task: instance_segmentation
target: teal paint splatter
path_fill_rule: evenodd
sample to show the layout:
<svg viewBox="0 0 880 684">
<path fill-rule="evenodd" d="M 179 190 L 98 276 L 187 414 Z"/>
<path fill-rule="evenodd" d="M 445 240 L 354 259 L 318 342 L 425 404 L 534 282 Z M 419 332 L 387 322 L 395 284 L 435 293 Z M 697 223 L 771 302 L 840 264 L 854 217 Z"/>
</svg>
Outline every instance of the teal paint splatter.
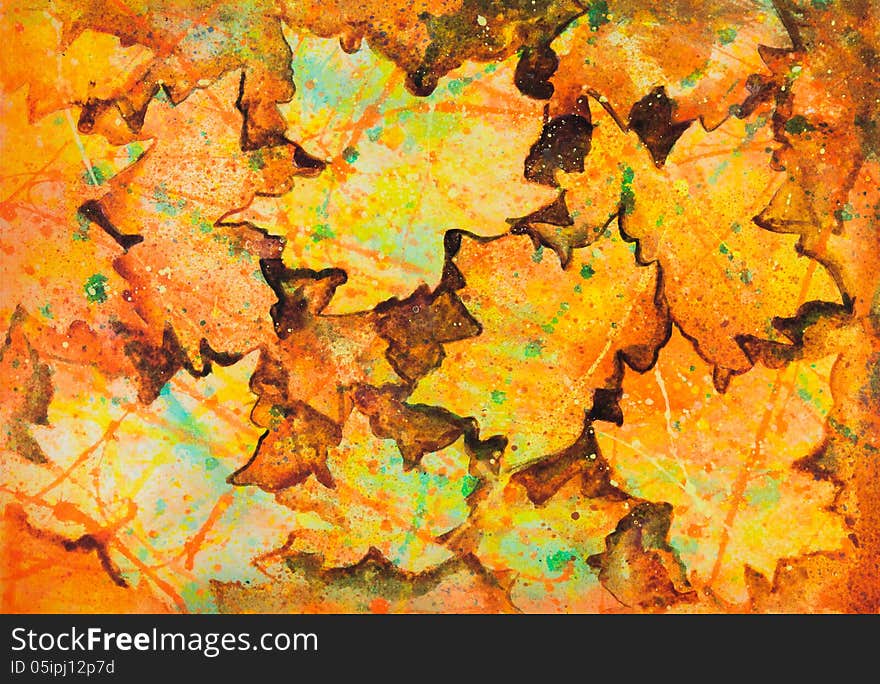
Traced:
<svg viewBox="0 0 880 684">
<path fill-rule="evenodd" d="M 455 79 L 449 82 L 448 87 L 449 92 L 456 96 L 460 95 L 464 90 L 466 86 L 473 82 L 473 78 L 465 77 L 460 79 Z"/>
<path fill-rule="evenodd" d="M 352 164 L 359 158 L 359 153 L 354 147 L 348 146 L 343 150 L 342 155 L 344 159 L 347 163 Z"/>
<path fill-rule="evenodd" d="M 531 256 L 532 261 L 535 263 L 538 263 L 542 262 L 544 249 L 540 244 L 537 249 L 536 249 Z"/>
<path fill-rule="evenodd" d="M 587 11 L 587 16 L 588 22 L 592 30 L 596 31 L 602 26 L 610 22 L 608 17 L 609 9 L 606 0 L 597 0 L 591 3 Z"/>
<path fill-rule="evenodd" d="M 748 123 L 745 125 L 746 137 L 745 144 L 751 141 L 759 130 L 767 123 L 767 118 L 764 116 L 760 116 L 752 123 Z"/>
<path fill-rule="evenodd" d="M 80 241 L 84 242 L 89 240 L 89 231 L 91 223 L 88 219 L 84 217 L 81 213 L 77 213 L 77 230 L 72 235 L 72 239 L 75 241 Z"/>
<path fill-rule="evenodd" d="M 184 407 L 171 391 L 170 387 L 167 383 L 160 392 L 160 396 L 164 401 L 168 421 L 179 425 L 185 432 L 201 442 L 205 435 L 203 428 L 197 423 L 192 413 Z M 175 452 L 183 452 L 190 458 L 195 459 L 206 456 L 204 449 L 196 445 L 180 443 L 175 446 Z"/>
<path fill-rule="evenodd" d="M 832 417 L 828 417 L 829 424 L 840 434 L 851 441 L 853 444 L 858 443 L 859 439 L 857 434 L 850 428 Z"/>
<path fill-rule="evenodd" d="M 546 561 L 548 568 L 551 572 L 560 572 L 567 564 L 575 559 L 575 554 L 569 550 L 559 550 L 554 553 L 547 556 Z"/>
<path fill-rule="evenodd" d="M 850 203 L 846 203 L 842 208 L 836 210 L 834 213 L 835 218 L 840 221 L 849 221 L 855 218 L 858 218 L 859 216 L 855 211 L 854 207 Z"/>
<path fill-rule="evenodd" d="M 156 209 L 158 212 L 171 217 L 177 216 L 186 205 L 186 201 L 182 198 L 175 203 L 172 203 L 163 184 L 159 184 L 154 193 L 154 198 Z"/>
<path fill-rule="evenodd" d="M 697 69 L 689 75 L 682 80 L 680 85 L 684 88 L 692 88 L 696 86 L 700 78 L 706 74 L 702 69 Z"/>
</svg>

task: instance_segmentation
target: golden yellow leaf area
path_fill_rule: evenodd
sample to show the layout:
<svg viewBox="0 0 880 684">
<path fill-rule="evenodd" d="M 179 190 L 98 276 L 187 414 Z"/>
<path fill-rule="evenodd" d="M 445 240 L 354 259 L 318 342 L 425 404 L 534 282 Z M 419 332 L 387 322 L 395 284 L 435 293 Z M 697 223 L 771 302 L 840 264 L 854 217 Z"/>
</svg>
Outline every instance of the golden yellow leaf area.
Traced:
<svg viewBox="0 0 880 684">
<path fill-rule="evenodd" d="M 645 499 L 671 502 L 676 514 L 670 531 L 671 543 L 687 567 L 692 584 L 714 593 L 722 605 L 743 604 L 749 599 L 744 573 L 747 566 L 771 578 L 779 560 L 821 550 L 838 551 L 850 544 L 842 517 L 829 511 L 834 498 L 834 486 L 791 468 L 796 461 L 808 455 L 822 437 L 824 420 L 832 403 L 828 383 L 830 359 L 793 365 L 779 372 L 759 367 L 732 382 L 727 394 L 719 395 L 713 391 L 711 370 L 681 335 L 675 334 L 651 372 L 627 379 L 621 404 L 626 418 L 624 425 L 599 428 L 599 443 L 626 490 Z"/>
<path fill-rule="evenodd" d="M 877 9 L 864 3 L 584 1 L 478 0 L 346 3 L 172 2 L 8 2 L 0 20 L 0 252 L 0 460 L 0 592 L 4 612 L 518 612 L 563 613 L 696 612 L 876 612 L 880 606 L 880 475 L 877 464 L 880 399 Z"/>
</svg>

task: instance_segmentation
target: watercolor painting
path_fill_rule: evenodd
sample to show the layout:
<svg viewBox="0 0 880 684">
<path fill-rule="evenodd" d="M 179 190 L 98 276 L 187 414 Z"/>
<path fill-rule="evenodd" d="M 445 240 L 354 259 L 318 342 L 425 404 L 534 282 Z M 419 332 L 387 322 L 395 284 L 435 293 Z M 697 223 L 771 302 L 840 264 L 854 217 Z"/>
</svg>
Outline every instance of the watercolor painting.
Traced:
<svg viewBox="0 0 880 684">
<path fill-rule="evenodd" d="M 0 23 L 0 374 L 0 593 L 3 613 L 878 613 L 880 601 L 880 6 L 872 0 L 79 0 L 3 0 Z"/>
</svg>

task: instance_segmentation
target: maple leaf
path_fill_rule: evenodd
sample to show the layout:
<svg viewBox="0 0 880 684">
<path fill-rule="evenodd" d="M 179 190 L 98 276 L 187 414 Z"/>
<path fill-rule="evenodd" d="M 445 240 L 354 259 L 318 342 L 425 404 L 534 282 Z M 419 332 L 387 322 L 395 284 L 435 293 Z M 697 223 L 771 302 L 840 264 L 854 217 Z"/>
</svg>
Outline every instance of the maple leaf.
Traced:
<svg viewBox="0 0 880 684">
<path fill-rule="evenodd" d="M 108 8 L 104 2 L 54 2 L 49 9 L 62 24 L 61 50 L 87 28 L 117 36 L 124 45 L 138 44 L 149 48 L 153 53 L 121 87 L 102 97 L 93 96 L 83 102 L 78 126 L 82 131 L 120 134 L 116 120 L 121 119 L 132 135 L 140 134 L 150 102 L 161 89 L 172 102 L 181 103 L 196 89 L 212 83 L 228 72 L 241 70 L 242 76 L 236 106 L 243 115 L 240 131 L 241 147 L 246 150 L 287 144 L 285 133 L 286 125 L 277 108 L 278 103 L 288 101 L 294 93 L 290 63 L 290 49 L 283 36 L 281 20 L 271 3 L 257 1 L 243 22 L 237 7 L 230 3 L 209 1 L 140 8 L 131 7 L 122 1 Z M 300 159 L 309 165 L 320 166 L 300 151 Z"/>
<path fill-rule="evenodd" d="M 713 4 L 712 12 L 702 12 L 700 5 L 684 0 L 674 2 L 614 0 L 610 2 L 591 2 L 585 14 L 573 22 L 549 46 L 557 56 L 558 66 L 548 81 L 553 87 L 548 113 L 553 117 L 577 113 L 577 100 L 589 92 L 594 93 L 614 110 L 625 114 L 633 128 L 652 149 L 659 164 L 675 138 L 677 128 L 699 117 L 707 129 L 713 129 L 728 117 L 730 109 L 745 100 L 748 86 L 758 87 L 753 76 L 763 71 L 757 50 L 760 44 L 788 47 L 788 38 L 778 17 L 765 3 L 732 1 Z M 651 111 L 652 98 L 660 91 L 666 104 Z M 666 131 L 664 144 L 657 146 L 655 135 Z"/>
<path fill-rule="evenodd" d="M 375 613 L 398 612 L 413 613 L 451 611 L 458 613 L 505 613 L 518 612 L 495 577 L 484 569 L 475 557 L 451 558 L 434 568 L 417 573 L 400 570 L 375 547 L 371 547 L 365 556 L 356 563 L 336 568 L 326 568 L 322 554 L 296 553 L 285 558 L 290 575 L 278 581 L 250 587 L 238 582 L 212 582 L 212 588 L 222 612 L 238 613 L 246 606 L 248 610 L 266 613 Z"/>
<path fill-rule="evenodd" d="M 803 229 L 806 247 L 824 232 L 842 233 L 845 224 L 856 212 L 848 202 L 865 160 L 876 156 L 878 149 L 876 122 L 878 111 L 875 93 L 879 84 L 876 66 L 876 48 L 877 15 L 854 3 L 841 3 L 840 9 L 823 4 L 815 5 L 785 0 L 776 3 L 792 38 L 793 48 L 789 50 L 763 49 L 762 56 L 778 81 L 774 114 L 774 131 L 781 146 L 774 155 L 774 164 L 789 171 L 789 181 L 779 192 L 780 197 L 764 217 L 770 227 Z M 798 204 L 786 214 L 782 212 L 782 201 L 793 194 Z M 790 225 L 785 216 L 795 219 L 795 212 L 799 213 L 801 224 Z"/>
<path fill-rule="evenodd" d="M 130 304 L 125 281 L 113 272 L 112 261 L 124 251 L 116 240 L 99 227 L 92 225 L 79 209 L 106 190 L 101 186 L 109 176 L 128 166 L 139 155 L 138 146 L 118 148 L 98 139 L 81 139 L 65 112 L 29 124 L 25 113 L 24 90 L 20 89 L 3 99 L 3 119 L 6 131 L 0 140 L 0 154 L 10 162 L 0 184 L 0 246 L 5 254 L 0 269 L 0 318 L 6 326 L 18 325 L 32 347 L 45 361 L 90 364 L 115 377 L 135 372 L 131 360 L 125 355 L 125 345 L 136 341 L 148 347 L 157 342 Z M 43 151 L 45 157 L 29 153 L 33 146 Z"/>
<path fill-rule="evenodd" d="M 650 367 L 668 332 L 664 301 L 656 296 L 658 284 L 655 267 L 635 268 L 629 248 L 618 238 L 607 239 L 579 257 L 579 268 L 560 269 L 558 262 L 524 237 L 512 235 L 487 241 L 459 234 L 448 255 L 466 284 L 458 294 L 482 328 L 480 335 L 447 345 L 445 363 L 419 382 L 410 401 L 440 405 L 458 415 L 476 417 L 483 431 L 504 435 L 510 444 L 504 455 L 509 467 L 540 459 L 575 442 L 580 435 L 596 389 L 616 390 L 626 364 L 641 371 Z"/>
<path fill-rule="evenodd" d="M 840 295 L 828 273 L 801 259 L 790 241 L 769 239 L 751 219 L 768 197 L 768 190 L 782 180 L 769 166 L 766 153 L 768 130 L 759 117 L 752 122 L 730 121 L 709 134 L 696 127 L 686 132 L 661 170 L 640 174 L 636 171 L 631 185 L 633 200 L 620 214 L 621 230 L 639 240 L 639 257 L 645 260 L 658 259 L 664 271 L 667 296 L 674 319 L 688 336 L 694 339 L 701 354 L 716 364 L 716 385 L 723 390 L 730 372 L 739 373 L 752 366 L 736 339 L 741 334 L 757 334 L 774 340 L 777 332 L 771 327 L 773 316 L 791 315 L 807 301 L 840 301 Z M 651 201 L 662 186 L 673 187 L 671 201 Z M 716 284 L 709 293 L 695 293 L 696 282 Z M 729 146 L 735 155 L 719 160 L 716 154 Z M 701 298 L 711 305 L 703 307 L 690 305 Z"/>
<path fill-rule="evenodd" d="M 285 552 L 323 553 L 325 567 L 339 567 L 356 563 L 374 546 L 394 565 L 406 571 L 421 572 L 440 564 L 453 555 L 436 540 L 439 535 L 458 525 L 467 516 L 466 485 L 473 486 L 468 470 L 469 457 L 462 440 L 422 458 L 420 469 L 404 470 L 399 448 L 393 440 L 378 438 L 373 434 L 368 417 L 354 410 L 342 427 L 343 438 L 337 446 L 329 446 L 326 466 L 333 479 L 334 488 L 327 488 L 311 477 L 296 486 L 279 490 L 275 495 L 277 502 L 298 512 L 302 523 L 293 531 Z"/>
<path fill-rule="evenodd" d="M 696 597 L 687 582 L 684 569 L 668 539 L 672 515 L 672 506 L 665 503 L 660 504 L 642 503 L 637 506 L 619 522 L 615 531 L 606 537 L 606 551 L 589 557 L 588 564 L 599 571 L 599 579 L 610 592 L 626 606 L 648 609 L 663 609 L 682 601 L 694 601 Z"/>
<path fill-rule="evenodd" d="M 770 581 L 754 569 L 746 567 L 746 580 L 749 590 L 749 609 L 754 612 L 783 613 L 846 613 L 847 597 L 839 577 L 845 573 L 845 554 L 815 553 L 793 558 L 780 559 Z"/>
<path fill-rule="evenodd" d="M 280 260 L 262 260 L 262 269 L 279 299 L 271 308 L 278 340 L 264 348 L 250 386 L 259 398 L 250 416 L 255 423 L 268 429 L 250 461 L 230 479 L 234 484 L 256 484 L 272 491 L 300 483 L 312 472 L 327 488 L 335 485 L 326 465 L 328 449 L 340 446 L 343 425 L 355 406 L 369 418 L 376 437 L 396 439 L 407 468 L 416 464 L 424 453 L 444 448 L 464 435 L 469 450 L 476 456 L 502 449 L 494 440 L 481 441 L 475 422 L 434 407 L 408 405 L 404 401 L 417 380 L 440 364 L 444 356 L 443 344 L 477 334 L 479 330 L 451 287 L 441 284 L 434 293 L 422 288 L 404 300 L 390 300 L 372 311 L 333 316 L 322 313 L 346 277 L 338 269 L 321 272 L 287 269 Z M 324 375 L 315 375 L 314 367 L 324 368 Z"/>
<path fill-rule="evenodd" d="M 44 465 L 4 456 L 4 489 L 0 496 L 2 503 L 22 504 L 35 529 L 71 544 L 86 534 L 102 542 L 119 580 L 128 584 L 133 598 L 151 595 L 157 607 L 178 612 L 211 610 L 209 593 L 192 587 L 192 577 L 225 579 L 265 577 L 252 561 L 282 543 L 295 520 L 292 513 L 255 488 L 233 488 L 225 480 L 241 461 L 241 454 L 253 450 L 260 432 L 246 420 L 253 397 L 246 386 L 256 364 L 255 354 L 228 368 L 217 368 L 208 378 L 196 379 L 184 372 L 177 373 L 154 401 L 146 406 L 137 401 L 134 384 L 121 380 L 102 384 L 103 375 L 70 363 L 57 367 L 53 376 L 55 390 L 48 411 L 49 425 L 31 427 L 34 438 L 49 459 Z M 240 523 L 254 528 L 247 538 L 236 539 L 232 531 Z M 14 562 L 26 565 L 40 558 L 27 552 Z M 77 586 L 73 580 L 61 578 L 64 593 Z M 236 560 L 225 557 L 230 545 L 238 549 Z"/>
<path fill-rule="evenodd" d="M 109 225 L 128 248 L 112 262 L 114 268 L 127 282 L 131 305 L 157 335 L 165 335 L 165 347 L 172 361 L 164 375 L 183 366 L 196 373 L 207 373 L 210 361 L 229 363 L 274 336 L 267 313 L 274 294 L 260 272 L 259 259 L 279 257 L 284 241 L 249 224 L 222 220 L 230 211 L 248 203 L 256 192 L 281 193 L 289 190 L 296 175 L 304 172 L 295 162 L 296 146 L 286 144 L 244 153 L 239 147 L 237 128 L 241 117 L 216 111 L 212 98 L 232 98 L 241 77 L 232 73 L 215 86 L 197 93 L 178 106 L 154 107 L 147 116 L 141 132 L 155 141 L 134 166 L 109 180 L 109 191 L 89 206 L 87 216 L 100 225 Z"/>
<path fill-rule="evenodd" d="M 669 540 L 685 566 L 690 584 L 729 607 L 747 600 L 744 565 L 769 576 L 780 558 L 818 551 L 838 551 L 849 546 L 844 518 L 830 509 L 836 496 L 832 484 L 818 481 L 796 466 L 823 440 L 825 416 L 832 405 L 828 377 L 831 359 L 797 363 L 777 371 L 756 366 L 721 395 L 714 393 L 711 368 L 699 358 L 683 336 L 675 333 L 661 352 L 653 373 L 626 377 L 620 406 L 627 420 L 620 426 L 597 427 L 597 439 L 620 487 L 636 498 L 670 504 L 674 507 Z M 804 523 L 792 527 L 792 519 Z"/>
<path fill-rule="evenodd" d="M 440 537 L 440 541 L 459 557 L 473 555 L 506 586 L 511 602 L 523 612 L 620 612 L 626 609 L 602 584 L 587 559 L 602 551 L 604 538 L 639 502 L 625 495 L 597 496 L 596 492 L 585 492 L 582 480 L 572 477 L 562 480 L 547 499 L 537 507 L 533 500 L 533 493 L 517 474 L 502 471 L 496 478 L 484 476 L 485 484 L 468 497 L 470 513 L 465 521 Z"/>
<path fill-rule="evenodd" d="M 876 608 L 877 522 L 877 258 L 876 12 L 862 3 L 824 4 L 725 2 L 708 15 L 691 3 L 435 1 L 370 3 L 257 3 L 247 15 L 229 3 L 147 4 L 140 13 L 124 3 L 16 3 L 4 9 L 3 40 L 36 60 L 26 67 L 2 56 L 3 155 L 18 164 L 3 179 L 3 282 L 1 318 L 10 327 L 0 360 L 6 383 L 3 504 L 20 501 L 33 525 L 13 532 L 24 540 L 38 527 L 67 551 L 94 550 L 112 578 L 146 585 L 177 610 L 240 609 L 243 604 L 311 611 L 320 592 L 339 610 L 431 610 L 450 605 L 479 610 L 567 611 L 844 609 L 859 612 Z M 340 38 L 342 51 L 320 38 L 283 35 L 282 26 Z M 473 587 L 479 600 L 441 598 L 455 585 Z M 48 165 L 28 148 L 35 140 L 56 152 Z M 273 580 L 253 591 L 242 588 L 259 573 Z M 294 99 L 291 59 L 302 87 Z"/>
<path fill-rule="evenodd" d="M 0 448 L 8 448 L 35 463 L 45 463 L 48 459 L 38 444 L 27 429 L 29 424 L 48 424 L 47 410 L 52 397 L 51 371 L 48 365 L 42 362 L 38 354 L 21 330 L 23 312 L 19 310 L 13 320 L 0 352 L 0 371 L 6 380 L 3 390 L 0 436 Z"/>
<path fill-rule="evenodd" d="M 787 172 L 787 181 L 754 220 L 771 231 L 798 234 L 798 249 L 830 270 L 843 297 L 843 310 L 817 310 L 803 323 L 798 354 L 805 356 L 831 351 L 841 354 L 830 378 L 835 391 L 835 405 L 829 413 L 826 440 L 801 465 L 818 480 L 829 479 L 838 487 L 835 509 L 845 513 L 858 547 L 849 562 L 847 609 L 858 612 L 875 610 L 880 598 L 871 574 L 880 554 L 880 539 L 875 533 L 878 515 L 874 453 L 877 447 L 876 402 L 862 379 L 876 374 L 877 329 L 873 322 L 875 294 L 878 286 L 878 236 L 876 228 L 878 197 L 876 67 L 878 15 L 874 7 L 844 1 L 832 11 L 828 5 L 782 1 L 775 3 L 791 37 L 791 50 L 764 50 L 762 56 L 774 74 L 777 83 L 773 118 L 775 137 L 780 146 L 772 161 Z M 761 356 L 775 359 L 780 350 L 756 345 Z"/>
<path fill-rule="evenodd" d="M 830 22 L 826 7 L 803 7 L 795 3 L 779 3 L 793 34 L 794 49 L 786 51 L 764 51 L 764 56 L 780 83 L 773 112 L 773 128 L 778 147 L 772 162 L 787 173 L 787 179 L 755 219 L 759 225 L 775 232 L 799 234 L 798 249 L 828 267 L 843 295 L 845 304 L 852 306 L 857 317 L 867 315 L 876 284 L 875 267 L 878 251 L 875 223 L 878 203 L 876 121 L 878 113 L 874 94 L 878 86 L 876 69 L 872 67 L 877 19 L 873 14 L 862 16 L 857 5 L 843 4 L 841 15 Z"/>
<path fill-rule="evenodd" d="M 109 98 L 126 84 L 152 57 L 152 50 L 141 45 L 123 44 L 118 37 L 84 27 L 76 36 L 64 35 L 64 24 L 54 13 L 66 3 L 68 11 L 75 12 L 70 3 L 11 0 L 0 7 L 0 36 L 6 48 L 0 58 L 0 83 L 5 91 L 11 93 L 25 87 L 27 92 L 24 110 L 30 123 L 34 124 L 49 114 L 92 99 L 101 100 Z M 116 140 L 117 145 L 133 142 L 130 133 L 125 140 Z"/>
<path fill-rule="evenodd" d="M 506 446 L 500 467 L 514 483 L 524 486 L 532 503 L 543 505 L 570 479 L 578 477 L 584 495 L 621 500 L 628 497 L 616 487 L 613 477 L 593 438 L 593 420 L 622 420 L 618 406 L 620 384 L 627 366 L 643 373 L 651 367 L 670 330 L 654 267 L 635 267 L 629 248 L 617 237 L 597 244 L 578 269 L 564 270 L 529 239 L 514 235 L 488 240 L 457 233 L 447 238 L 448 260 L 462 284 L 459 295 L 481 327 L 480 335 L 447 345 L 447 361 L 419 382 L 409 401 L 435 403 L 457 415 L 474 416 L 483 432 L 500 435 Z M 480 525 L 470 522 L 445 541 L 469 553 L 479 545 Z M 474 512 L 487 504 L 486 495 L 504 483 L 487 472 L 482 483 L 490 489 L 470 501 Z M 619 288 L 629 292 L 630 298 L 608 296 Z M 515 365 L 526 370 L 514 375 Z"/>
<path fill-rule="evenodd" d="M 508 228 L 503 219 L 526 206 L 535 206 L 553 199 L 555 192 L 522 178 L 522 161 L 541 126 L 541 104 L 519 93 L 514 84 L 514 60 L 484 65 L 466 63 L 430 96 L 416 97 L 406 91 L 399 69 L 368 48 L 348 56 L 331 42 L 301 35 L 296 43 L 294 67 L 304 85 L 295 99 L 283 108 L 296 140 L 329 163 L 323 172 L 281 197 L 256 197 L 248 207 L 228 219 L 267 226 L 287 239 L 283 257 L 289 264 L 318 271 L 331 266 L 347 272 L 347 283 L 330 302 L 327 313 L 349 313 L 370 309 L 390 297 L 404 298 L 423 285 L 433 289 L 441 279 L 444 265 L 443 238 L 448 229 L 462 228 L 486 236 L 503 234 Z M 478 181 L 491 169 L 492 186 Z M 479 151 L 488 146 L 493 150 L 489 159 Z"/>
<path fill-rule="evenodd" d="M 572 20 L 584 12 L 582 4 L 574 0 L 552 0 L 538 4 L 527 0 L 431 0 L 378 2 L 371 0 L 355 8 L 340 0 L 328 3 L 285 3 L 285 21 L 293 26 L 305 28 L 322 37 L 338 36 L 342 47 L 347 53 L 358 50 L 363 39 L 370 47 L 391 60 L 407 73 L 407 88 L 416 95 L 426 96 L 434 92 L 440 78 L 466 61 L 500 61 L 520 51 L 540 51 Z M 518 81 L 525 93 L 530 88 L 523 83 L 528 77 L 523 75 Z M 364 21 L 367 13 L 371 21 Z"/>
<path fill-rule="evenodd" d="M 789 342 L 774 325 L 776 319 L 793 317 L 807 301 L 826 302 L 832 307 L 840 295 L 828 273 L 799 257 L 792 240 L 771 238 L 752 220 L 784 180 L 769 165 L 773 132 L 765 116 L 757 115 L 748 121 L 730 120 L 710 133 L 695 125 L 685 131 L 663 165 L 658 168 L 633 132 L 626 133 L 613 113 L 596 106 L 589 155 L 584 159 L 584 171 L 557 175 L 561 191 L 556 203 L 513 221 L 513 231 L 525 233 L 556 251 L 563 265 L 569 265 L 571 250 L 589 245 L 616 219 L 623 235 L 637 242 L 636 256 L 641 263 L 657 262 L 663 271 L 663 288 L 673 320 L 696 346 L 702 356 L 715 364 L 716 387 L 724 390 L 732 373 L 741 373 L 751 367 L 754 360 L 745 346 L 755 339 Z"/>
<path fill-rule="evenodd" d="M 87 535 L 73 541 L 35 528 L 22 507 L 16 504 L 5 504 L 0 522 L 4 576 L 3 611 L 11 613 L 44 613 L 53 611 L 59 603 L 83 613 L 93 612 L 98 613 L 117 611 L 123 606 L 136 613 L 167 613 L 166 607 L 152 596 L 147 587 L 143 586 L 133 589 L 116 575 L 116 582 L 106 569 L 113 566 L 102 543 Z M 88 592 L 81 591 L 81 583 L 86 577 L 90 588 Z M 45 592 L 46 583 L 55 587 L 51 594 Z"/>
</svg>

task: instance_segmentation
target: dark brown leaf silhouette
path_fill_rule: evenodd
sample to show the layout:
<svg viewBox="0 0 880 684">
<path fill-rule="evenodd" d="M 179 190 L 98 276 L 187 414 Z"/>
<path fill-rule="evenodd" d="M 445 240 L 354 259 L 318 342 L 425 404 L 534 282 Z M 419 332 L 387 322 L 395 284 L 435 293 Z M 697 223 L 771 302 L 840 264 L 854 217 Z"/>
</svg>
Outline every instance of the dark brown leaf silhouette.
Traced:
<svg viewBox="0 0 880 684">
<path fill-rule="evenodd" d="M 686 580 L 683 567 L 667 539 L 672 516 L 672 506 L 666 503 L 641 503 L 618 523 L 616 530 L 606 538 L 606 551 L 588 558 L 590 565 L 599 571 L 599 579 L 608 590 L 626 606 L 651 610 L 665 609 L 679 602 L 695 601 L 696 597 Z"/>
</svg>

